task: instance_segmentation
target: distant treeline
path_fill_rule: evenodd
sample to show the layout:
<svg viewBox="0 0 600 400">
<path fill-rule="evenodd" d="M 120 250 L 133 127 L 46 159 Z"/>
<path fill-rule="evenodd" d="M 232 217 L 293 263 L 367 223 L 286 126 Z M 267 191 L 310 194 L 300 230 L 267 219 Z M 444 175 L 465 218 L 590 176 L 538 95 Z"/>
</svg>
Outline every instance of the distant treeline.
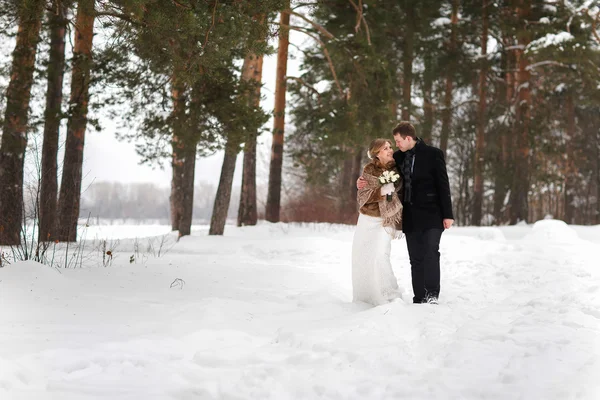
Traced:
<svg viewBox="0 0 600 400">
<path fill-rule="evenodd" d="M 171 189 L 167 187 L 162 187 L 152 183 L 95 182 L 83 190 L 81 200 L 80 218 L 84 219 L 88 217 L 95 219 L 122 220 L 160 220 L 167 224 L 170 223 L 170 207 L 169 198 Z M 196 184 L 193 208 L 194 221 L 198 223 L 209 223 L 211 216 L 217 186 L 202 182 Z M 235 190 L 232 194 L 232 200 L 229 215 L 236 215 L 239 201 L 239 190 Z"/>
</svg>

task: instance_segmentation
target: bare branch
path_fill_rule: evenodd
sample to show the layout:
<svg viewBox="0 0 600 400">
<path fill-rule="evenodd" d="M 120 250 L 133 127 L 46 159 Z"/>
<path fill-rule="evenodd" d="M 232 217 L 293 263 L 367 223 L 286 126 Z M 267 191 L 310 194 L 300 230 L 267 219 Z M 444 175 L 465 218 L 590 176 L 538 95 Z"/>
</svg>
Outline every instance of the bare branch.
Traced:
<svg viewBox="0 0 600 400">
<path fill-rule="evenodd" d="M 215 1 L 214 8 L 213 7 L 212 22 L 211 26 L 208 30 L 205 37 L 205 41 L 203 45 L 202 46 L 202 50 L 207 45 L 210 32 L 211 32 L 215 25 L 216 15 L 216 10 L 218 3 L 218 1 Z M 176 0 L 172 0 L 174 1 Z"/>
<path fill-rule="evenodd" d="M 282 11 L 298 17 L 307 22 L 315 28 L 321 33 L 325 36 L 330 39 L 335 39 L 334 35 L 327 31 L 323 26 L 312 21 L 303 15 L 290 10 L 285 10 L 287 11 Z"/>
<path fill-rule="evenodd" d="M 551 60 L 547 60 L 528 65 L 525 69 L 528 71 L 541 66 L 549 65 L 558 66 L 562 67 L 569 68 L 569 65 L 561 63 L 556 61 Z"/>
<path fill-rule="evenodd" d="M 128 16 L 124 14 L 115 12 L 103 11 L 101 12 L 96 12 L 95 15 L 97 17 L 111 17 L 119 19 L 130 23 L 134 25 L 140 26 L 144 25 L 141 22 L 135 21 Z"/>
<path fill-rule="evenodd" d="M 303 27 L 280 24 L 281 27 L 286 27 L 291 30 L 295 30 L 303 33 L 312 38 L 320 44 L 322 48 L 324 54 L 328 61 L 331 72 L 332 72 L 333 78 L 339 91 L 341 96 L 344 97 L 344 93 L 337 77 L 337 74 L 332 60 L 324 42 L 317 36 L 309 32 Z"/>
<path fill-rule="evenodd" d="M 321 96 L 319 91 L 315 88 L 302 79 L 298 77 L 286 76 L 286 80 L 294 80 L 298 82 L 305 87 L 306 87 L 316 94 L 318 99 L 319 105 L 321 105 Z"/>
<path fill-rule="evenodd" d="M 172 1 L 175 5 L 188 10 L 190 10 L 193 8 L 189 5 L 185 5 L 180 2 L 181 1 L 176 0 L 172 0 Z"/>
<path fill-rule="evenodd" d="M 311 3 L 301 3 L 291 8 L 293 9 L 293 10 L 304 7 L 316 6 L 320 4 L 319 2 L 313 2 Z"/>
</svg>

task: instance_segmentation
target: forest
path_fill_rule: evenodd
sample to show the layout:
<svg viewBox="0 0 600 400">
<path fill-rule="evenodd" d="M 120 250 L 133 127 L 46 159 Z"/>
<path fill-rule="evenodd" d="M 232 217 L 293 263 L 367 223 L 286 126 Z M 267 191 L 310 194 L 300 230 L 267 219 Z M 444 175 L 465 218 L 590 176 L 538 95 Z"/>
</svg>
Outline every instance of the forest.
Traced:
<svg viewBox="0 0 600 400">
<path fill-rule="evenodd" d="M 443 150 L 447 159 L 456 225 L 502 225 L 534 222 L 547 216 L 577 225 L 600 224 L 600 6 L 594 0 L 325 0 L 313 1 L 261 0 L 0 0 L 0 51 L 8 56 L 0 62 L 0 245 L 19 245 L 27 225 L 34 224 L 39 242 L 77 242 L 77 224 L 88 215 L 82 209 L 82 172 L 86 132 L 103 129 L 103 120 L 91 117 L 92 109 L 119 121 L 121 140 L 136 139 L 141 163 L 169 162 L 173 170 L 170 190 L 156 192 L 160 197 L 147 208 L 167 206 L 171 227 L 182 236 L 190 234 L 195 212 L 195 160 L 217 152 L 224 153 L 219 183 L 211 206 L 209 235 L 222 235 L 235 199 L 238 226 L 255 225 L 260 217 L 266 221 L 356 223 L 356 180 L 367 160 L 366 147 L 373 138 L 389 137 L 398 120 L 411 120 L 422 140 Z M 261 134 L 273 137 L 265 200 L 257 199 L 256 146 Z M 264 80 L 273 79 L 276 87 L 273 108 L 260 107 Z M 277 53 L 277 76 L 262 76 L 263 56 Z M 37 177 L 32 188 L 25 185 L 25 159 L 36 158 Z M 290 48 L 301 54 L 299 73 L 287 73 Z M 242 186 L 233 188 L 236 160 L 243 157 Z M 290 31 L 301 33 L 300 43 L 290 42 Z M 117 186 L 103 191 L 118 196 Z"/>
</svg>

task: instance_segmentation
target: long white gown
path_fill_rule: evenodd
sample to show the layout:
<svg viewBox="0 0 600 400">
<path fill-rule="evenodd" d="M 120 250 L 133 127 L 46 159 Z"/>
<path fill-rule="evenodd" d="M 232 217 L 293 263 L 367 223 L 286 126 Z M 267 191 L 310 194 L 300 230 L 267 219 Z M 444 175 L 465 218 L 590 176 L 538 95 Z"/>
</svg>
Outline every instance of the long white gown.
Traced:
<svg viewBox="0 0 600 400">
<path fill-rule="evenodd" d="M 352 249 L 352 267 L 353 301 L 360 301 L 374 305 L 380 305 L 385 304 L 397 298 L 401 298 L 402 291 L 399 287 L 391 265 L 390 256 L 392 235 L 383 227 L 381 218 L 359 214 L 356 230 L 354 234 Z"/>
</svg>

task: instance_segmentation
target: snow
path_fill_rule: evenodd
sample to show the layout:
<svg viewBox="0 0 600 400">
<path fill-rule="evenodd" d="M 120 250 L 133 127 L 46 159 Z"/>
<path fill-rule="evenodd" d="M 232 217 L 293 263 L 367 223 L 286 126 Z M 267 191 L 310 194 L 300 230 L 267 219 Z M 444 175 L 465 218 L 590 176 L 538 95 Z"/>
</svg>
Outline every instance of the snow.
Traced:
<svg viewBox="0 0 600 400">
<path fill-rule="evenodd" d="M 88 227 L 88 236 L 121 242 L 110 267 L 102 267 L 92 246 L 85 247 L 84 268 L 56 269 L 32 262 L 15 263 L 0 269 L 0 399 L 369 399 L 600 399 L 600 226 L 570 226 L 561 221 L 545 220 L 511 227 L 455 227 L 443 234 L 441 245 L 442 287 L 440 306 L 411 304 L 410 268 L 404 239 L 392 242 L 392 263 L 400 285 L 408 289 L 403 300 L 377 307 L 351 302 L 350 252 L 354 227 L 344 225 L 263 223 L 253 227 L 227 226 L 224 237 L 207 236 L 208 226 L 194 226 L 193 235 L 176 242 L 168 227 Z M 159 257 L 149 249 L 139 262 L 128 263 L 136 244 L 157 243 L 157 237 L 141 239 L 145 234 L 165 234 L 172 241 L 168 253 Z"/>
<path fill-rule="evenodd" d="M 445 17 L 441 17 L 436 19 L 432 22 L 432 26 L 435 27 L 439 27 L 451 24 L 451 20 L 449 18 Z"/>
<path fill-rule="evenodd" d="M 574 39 L 573 35 L 568 32 L 564 31 L 557 34 L 550 33 L 538 39 L 533 41 L 527 46 L 527 50 L 537 50 L 552 46 L 557 46 Z"/>
<path fill-rule="evenodd" d="M 554 91 L 557 93 L 561 93 L 566 90 L 567 86 L 565 83 L 560 83 L 555 87 Z"/>
</svg>

